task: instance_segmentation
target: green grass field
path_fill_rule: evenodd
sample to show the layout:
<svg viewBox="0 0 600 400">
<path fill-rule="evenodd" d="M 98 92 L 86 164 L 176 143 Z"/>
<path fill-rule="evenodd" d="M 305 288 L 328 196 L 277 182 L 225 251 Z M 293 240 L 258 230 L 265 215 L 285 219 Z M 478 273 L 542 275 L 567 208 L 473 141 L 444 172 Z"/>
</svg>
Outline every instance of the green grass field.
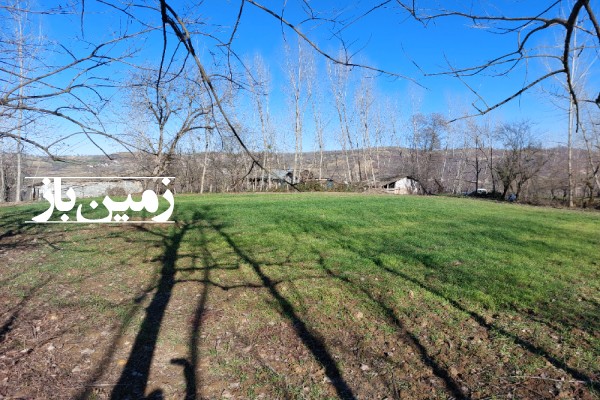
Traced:
<svg viewBox="0 0 600 400">
<path fill-rule="evenodd" d="M 0 396 L 41 398 L 61 392 L 61 398 L 341 398 L 600 398 L 600 213 L 569 211 L 456 198 L 338 194 L 249 194 L 245 195 L 176 196 L 175 225 L 34 225 L 22 223 L 46 208 L 42 205 L 0 208 Z"/>
</svg>

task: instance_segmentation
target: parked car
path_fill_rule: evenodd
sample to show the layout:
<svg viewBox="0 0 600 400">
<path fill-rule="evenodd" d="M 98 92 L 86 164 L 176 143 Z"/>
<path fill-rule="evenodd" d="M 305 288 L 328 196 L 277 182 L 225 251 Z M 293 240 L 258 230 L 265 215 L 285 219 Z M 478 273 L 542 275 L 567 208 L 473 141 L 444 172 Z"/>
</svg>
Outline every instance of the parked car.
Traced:
<svg viewBox="0 0 600 400">
<path fill-rule="evenodd" d="M 488 193 L 487 189 L 483 188 L 479 188 L 467 194 L 467 196 L 486 196 Z"/>
</svg>

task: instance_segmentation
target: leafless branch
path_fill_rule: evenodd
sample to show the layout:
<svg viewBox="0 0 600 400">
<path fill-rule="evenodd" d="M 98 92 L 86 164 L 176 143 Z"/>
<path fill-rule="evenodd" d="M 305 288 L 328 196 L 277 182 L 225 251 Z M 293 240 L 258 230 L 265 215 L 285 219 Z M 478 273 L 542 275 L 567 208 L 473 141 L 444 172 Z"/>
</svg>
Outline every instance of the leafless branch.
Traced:
<svg viewBox="0 0 600 400">
<path fill-rule="evenodd" d="M 356 67 L 366 69 L 378 73 L 399 78 L 405 79 L 421 86 L 418 82 L 411 78 L 401 74 L 381 69 L 368 65 L 355 63 L 351 62 L 349 58 L 342 60 L 336 58 L 320 48 L 317 44 L 301 31 L 299 28 L 288 21 L 281 15 L 266 7 L 258 3 L 254 0 L 245 0 L 249 3 L 280 21 L 280 22 L 294 31 L 296 35 L 311 46 L 317 53 L 334 63 L 351 67 Z"/>
</svg>

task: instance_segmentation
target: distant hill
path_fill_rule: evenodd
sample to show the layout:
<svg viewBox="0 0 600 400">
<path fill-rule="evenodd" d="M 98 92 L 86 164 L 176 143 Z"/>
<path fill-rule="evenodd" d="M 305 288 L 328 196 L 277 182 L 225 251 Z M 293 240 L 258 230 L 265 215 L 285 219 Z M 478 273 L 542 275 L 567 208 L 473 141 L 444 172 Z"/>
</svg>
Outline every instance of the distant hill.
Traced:
<svg viewBox="0 0 600 400">
<path fill-rule="evenodd" d="M 139 173 L 135 157 L 129 153 L 119 153 L 111 155 L 112 161 L 103 155 L 81 156 L 76 156 L 62 157 L 67 161 L 52 161 L 49 157 L 41 156 L 26 156 L 26 176 L 37 176 L 41 177 L 48 176 L 126 176 Z"/>
</svg>

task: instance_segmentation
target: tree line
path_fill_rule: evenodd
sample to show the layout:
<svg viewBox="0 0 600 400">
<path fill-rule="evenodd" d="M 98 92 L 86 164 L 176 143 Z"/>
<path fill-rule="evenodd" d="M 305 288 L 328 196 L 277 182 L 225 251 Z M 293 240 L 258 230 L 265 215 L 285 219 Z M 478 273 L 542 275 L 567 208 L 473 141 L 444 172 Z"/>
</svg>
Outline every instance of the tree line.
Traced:
<svg viewBox="0 0 600 400">
<path fill-rule="evenodd" d="M 339 53 L 325 52 L 318 42 L 281 12 L 250 0 L 243 0 L 232 27 L 207 27 L 201 7 L 178 10 L 165 0 L 144 2 L 138 5 L 116 2 L 58 2 L 50 6 L 14 0 L 0 6 L 4 21 L 0 38 L 0 201 L 23 199 L 23 154 L 37 150 L 56 160 L 72 152 L 73 143 L 85 142 L 112 158 L 107 143 L 117 144 L 136 158 L 141 174 L 181 176 L 181 189 L 202 192 L 209 190 L 275 190 L 274 173 L 291 187 L 310 180 L 319 182 L 331 178 L 347 187 L 375 187 L 391 174 L 406 174 L 418 180 L 428 193 L 457 193 L 486 184 L 502 198 L 513 192 L 518 198 L 538 177 L 557 169 L 556 178 L 566 175 L 568 204 L 573 204 L 575 187 L 585 187 L 585 195 L 592 199 L 599 189 L 599 158 L 598 103 L 590 89 L 600 36 L 600 30 L 589 1 L 555 2 L 541 8 L 539 14 L 514 16 L 416 7 L 415 2 L 398 2 L 394 6 L 422 25 L 443 18 L 466 18 L 478 29 L 492 29 L 519 35 L 516 50 L 477 66 L 453 67 L 437 73 L 461 80 L 477 99 L 474 112 L 454 109 L 452 115 L 421 112 L 417 94 L 410 106 L 400 105 L 377 88 L 375 81 L 381 75 L 414 81 L 409 77 L 376 68 L 351 57 L 343 32 L 344 17 L 325 18 L 310 7 L 304 7 L 305 23 L 328 24 L 338 42 Z M 293 33 L 283 52 L 284 111 L 275 112 L 272 71 L 260 55 L 248 58 L 235 52 L 235 33 L 244 16 L 244 7 L 254 7 Z M 562 151 L 550 151 L 532 121 L 493 121 L 488 113 L 535 87 L 542 87 L 569 118 L 566 167 Z M 525 65 L 535 59 L 547 60 L 547 72 L 525 82 L 522 87 L 509 97 L 490 104 L 467 84 L 469 76 L 493 70 L 499 75 L 511 73 L 515 65 Z M 109 34 L 91 37 L 85 22 L 91 6 L 103 11 L 112 29 Z M 50 37 L 36 27 L 47 20 L 76 22 L 68 37 Z M 535 46 L 532 37 L 550 28 L 561 28 L 557 47 Z M 390 3 L 384 2 L 357 11 L 355 22 Z M 199 36 L 211 56 L 202 58 L 197 51 Z M 337 148 L 333 169 L 327 149 Z M 160 43 L 153 53 L 145 43 Z"/>
</svg>

